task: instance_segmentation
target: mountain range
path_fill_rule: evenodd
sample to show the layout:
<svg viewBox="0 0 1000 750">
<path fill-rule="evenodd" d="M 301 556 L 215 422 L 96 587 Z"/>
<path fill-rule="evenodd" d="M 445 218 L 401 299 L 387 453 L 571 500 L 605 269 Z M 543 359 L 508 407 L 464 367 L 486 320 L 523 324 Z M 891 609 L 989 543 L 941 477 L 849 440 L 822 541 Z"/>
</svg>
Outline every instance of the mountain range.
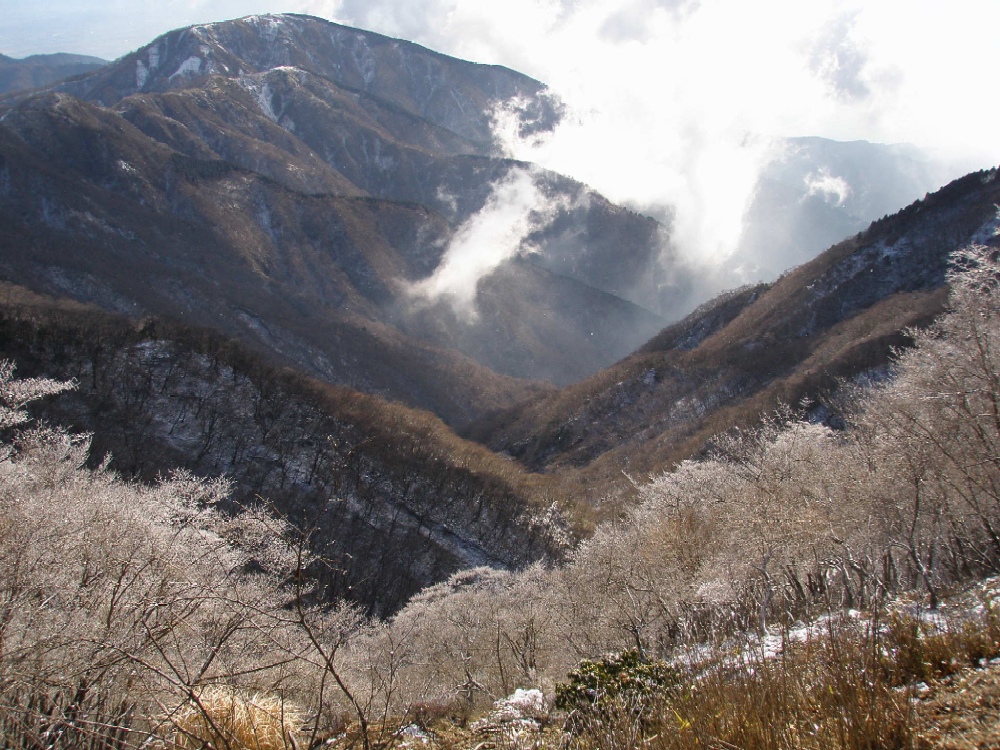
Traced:
<svg viewBox="0 0 1000 750">
<path fill-rule="evenodd" d="M 517 567 L 559 558 L 597 522 L 629 501 L 633 479 L 704 452 L 713 435 L 790 403 L 817 420 L 836 421 L 836 389 L 844 382 L 884 376 L 893 348 L 907 344 L 906 328 L 926 324 L 944 308 L 948 254 L 971 241 L 998 244 L 996 171 L 976 172 L 914 202 L 938 183 L 937 167 L 914 148 L 791 138 L 762 174 L 731 266 L 711 280 L 675 252 L 669 211 L 652 219 L 568 177 L 507 157 L 492 132 L 498 111 L 513 117 L 524 135 L 557 129 L 565 108 L 544 84 L 510 70 L 457 60 L 402 41 L 300 15 L 260 16 L 178 30 L 85 75 L 0 97 L 0 356 L 16 359 L 24 374 L 76 379 L 78 390 L 37 413 L 94 435 L 94 461 L 109 453 L 117 470 L 143 480 L 179 467 L 207 476 L 226 475 L 236 484 L 234 507 L 264 496 L 298 524 L 323 526 L 315 545 L 337 575 L 316 572 L 329 596 L 350 595 L 376 613 L 393 612 L 417 590 L 467 566 Z M 706 301 L 721 282 L 752 282 Z"/>
<path fill-rule="evenodd" d="M 613 205 L 577 182 L 538 170 L 531 180 L 561 208 L 536 244 L 542 261 L 508 263 L 484 280 L 479 314 L 472 320 L 446 303 L 413 305 L 402 290 L 432 273 L 457 230 L 487 203 L 497 181 L 527 166 L 494 156 L 489 127 L 489 108 L 516 97 L 526 129 L 549 127 L 559 112 L 540 84 L 511 71 L 456 61 L 411 45 L 302 16 L 261 17 L 174 32 L 86 78 L 61 84 L 47 93 L 8 97 L 2 116 L 5 234 L 0 254 L 7 279 L 135 315 L 164 314 L 224 330 L 322 378 L 429 408 L 454 424 L 525 391 L 518 377 L 568 383 L 626 354 L 664 324 L 662 318 L 609 290 L 641 284 L 657 250 L 655 222 Z"/>
<path fill-rule="evenodd" d="M 0 94 L 29 89 L 33 89 L 53 84 L 70 77 L 88 74 L 106 65 L 108 61 L 96 57 L 63 53 L 33 55 L 19 60 L 0 54 Z"/>
</svg>

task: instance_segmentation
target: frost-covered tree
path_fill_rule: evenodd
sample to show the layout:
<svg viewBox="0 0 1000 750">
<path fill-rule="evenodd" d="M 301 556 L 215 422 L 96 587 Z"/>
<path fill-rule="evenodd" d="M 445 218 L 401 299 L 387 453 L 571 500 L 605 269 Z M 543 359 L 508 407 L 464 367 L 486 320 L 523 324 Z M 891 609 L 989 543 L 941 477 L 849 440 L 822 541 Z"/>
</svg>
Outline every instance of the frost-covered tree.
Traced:
<svg viewBox="0 0 1000 750">
<path fill-rule="evenodd" d="M 43 379 L 17 380 L 11 363 L 0 363 L 0 421 L 8 431 L 0 461 L 0 688 L 0 734 L 20 746 L 73 747 L 131 746 L 150 736 L 177 733 L 174 717 L 188 714 L 208 685 L 285 694 L 297 700 L 318 716 L 350 695 L 350 687 L 323 689 L 339 668 L 328 634 L 359 630 L 362 622 L 345 608 L 314 614 L 285 582 L 304 562 L 293 528 L 258 507 L 232 516 L 218 510 L 228 491 L 228 483 L 179 473 L 150 486 L 124 481 L 105 466 L 87 468 L 89 439 L 47 426 L 30 426 L 24 407 L 32 400 L 71 387 Z"/>
<path fill-rule="evenodd" d="M 978 246 L 959 253 L 949 278 L 952 288 L 950 311 L 927 329 L 910 331 L 915 345 L 897 358 L 895 378 L 861 396 L 854 428 L 867 460 L 882 476 L 882 483 L 871 485 L 873 509 L 884 522 L 892 547 L 901 553 L 903 564 L 913 569 L 934 600 L 941 580 L 995 569 L 1000 559 L 1000 266 L 995 249 Z"/>
<path fill-rule="evenodd" d="M 413 634 L 411 661 L 432 670 L 431 683 L 455 695 L 475 683 L 488 695 L 510 686 L 508 667 L 494 655 L 506 609 L 545 613 L 532 619 L 537 644 L 536 668 L 515 673 L 520 687 L 539 686 L 575 660 L 628 649 L 653 659 L 689 639 L 736 628 L 762 629 L 817 609 L 867 607 L 901 590 L 922 586 L 934 605 L 941 583 L 998 569 L 1000 556 L 1000 262 L 992 249 L 973 248 L 955 257 L 950 310 L 928 329 L 910 332 L 914 346 L 899 353 L 890 377 L 875 385 L 845 386 L 848 429 L 837 432 L 787 411 L 765 419 L 759 428 L 718 436 L 708 458 L 687 462 L 639 487 L 639 506 L 622 518 L 602 526 L 573 552 L 567 564 L 551 571 L 533 571 L 533 586 L 518 588 L 525 575 L 479 576 L 474 585 L 441 587 L 416 599 L 393 624 Z M 525 597 L 539 597 L 526 609 Z"/>
</svg>

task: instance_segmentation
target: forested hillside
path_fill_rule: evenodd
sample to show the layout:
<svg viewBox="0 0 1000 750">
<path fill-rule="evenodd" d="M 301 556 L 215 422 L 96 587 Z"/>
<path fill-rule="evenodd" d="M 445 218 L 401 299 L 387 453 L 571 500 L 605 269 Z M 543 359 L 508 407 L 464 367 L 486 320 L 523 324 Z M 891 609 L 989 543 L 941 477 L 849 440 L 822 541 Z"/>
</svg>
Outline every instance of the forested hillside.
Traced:
<svg viewBox="0 0 1000 750">
<path fill-rule="evenodd" d="M 536 560 L 558 560 L 578 532 L 563 518 L 553 482 L 524 473 L 517 465 L 458 438 L 433 415 L 271 367 L 241 345 L 204 330 L 149 320 L 140 325 L 93 308 L 49 300 L 8 285 L 0 309 L 0 356 L 16 362 L 24 375 L 42 374 L 78 384 L 74 390 L 36 414 L 51 422 L 93 435 L 91 466 L 108 459 L 111 470 L 146 482 L 182 469 L 203 477 L 225 476 L 233 487 L 227 513 L 264 501 L 302 528 L 315 528 L 309 548 L 324 563 L 310 572 L 324 586 L 317 595 L 325 602 L 345 596 L 369 612 L 391 613 L 420 589 L 469 566 L 519 567 Z"/>
</svg>

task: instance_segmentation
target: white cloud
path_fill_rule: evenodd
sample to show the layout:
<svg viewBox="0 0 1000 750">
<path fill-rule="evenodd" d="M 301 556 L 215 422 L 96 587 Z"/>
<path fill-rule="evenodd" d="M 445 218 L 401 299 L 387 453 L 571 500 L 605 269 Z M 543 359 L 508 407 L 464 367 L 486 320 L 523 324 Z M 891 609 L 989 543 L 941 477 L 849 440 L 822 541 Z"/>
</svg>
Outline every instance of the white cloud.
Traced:
<svg viewBox="0 0 1000 750">
<path fill-rule="evenodd" d="M 871 95 L 871 90 L 865 80 L 868 55 L 852 38 L 857 19 L 858 11 L 844 14 L 822 28 L 815 38 L 810 54 L 809 62 L 811 70 L 828 84 L 834 96 L 846 99 L 863 100 Z"/>
<path fill-rule="evenodd" d="M 521 252 L 532 251 L 527 239 L 532 232 L 545 227 L 552 220 L 561 203 L 542 194 L 537 184 L 535 170 L 528 168 L 515 168 L 493 186 L 492 192 L 483 208 L 464 222 L 456 231 L 434 273 L 429 277 L 412 285 L 407 291 L 415 302 L 445 300 L 457 311 L 472 318 L 476 317 L 475 299 L 478 282 L 506 260 Z"/>
<path fill-rule="evenodd" d="M 862 2 L 776 0 L 748 3 L 737 0 L 672 1 L 642 0 L 511 0 L 502 4 L 465 0 L 433 0 L 418 5 L 402 0 L 315 0 L 310 7 L 340 21 L 407 38 L 462 58 L 507 65 L 547 82 L 571 106 L 572 118 L 544 144 L 510 142 L 512 153 L 583 180 L 614 200 L 642 208 L 676 206 L 676 242 L 688 255 L 717 262 L 726 258 L 738 239 L 743 211 L 752 197 L 757 171 L 771 154 L 772 136 L 818 135 L 842 140 L 909 141 L 965 160 L 954 176 L 974 158 L 984 166 L 1000 158 L 1000 145 L 984 107 L 994 86 L 991 74 L 1000 44 L 993 30 L 1000 25 L 1000 4 L 988 0 L 952 2 L 881 0 Z"/>
<path fill-rule="evenodd" d="M 808 174 L 804 179 L 804 183 L 807 189 L 806 197 L 815 196 L 821 196 L 823 200 L 835 206 L 842 206 L 851 193 L 851 187 L 844 178 L 831 175 L 828 169 L 824 167 L 816 172 Z"/>
</svg>

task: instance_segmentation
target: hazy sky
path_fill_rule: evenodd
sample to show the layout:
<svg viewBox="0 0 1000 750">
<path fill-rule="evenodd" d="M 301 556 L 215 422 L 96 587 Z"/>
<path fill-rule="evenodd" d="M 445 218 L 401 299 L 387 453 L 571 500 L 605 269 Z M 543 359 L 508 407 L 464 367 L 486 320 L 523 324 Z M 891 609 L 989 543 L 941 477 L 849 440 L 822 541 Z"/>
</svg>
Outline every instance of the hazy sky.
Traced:
<svg viewBox="0 0 1000 750">
<path fill-rule="evenodd" d="M 511 141 L 511 152 L 595 185 L 611 198 L 638 206 L 692 203 L 679 230 L 704 248 L 729 244 L 762 161 L 773 155 L 769 135 L 818 135 L 838 139 L 915 143 L 974 166 L 1000 163 L 996 64 L 1000 57 L 1000 2 L 993 0 L 881 0 L 842 3 L 835 0 L 543 0 L 168 0 L 146 6 L 133 0 L 44 0 L 0 0 L 0 52 L 13 56 L 62 51 L 116 58 L 173 28 L 263 12 L 306 13 L 412 40 L 456 57 L 510 66 L 548 83 L 571 107 L 572 115 L 554 139 L 538 144 Z"/>
<path fill-rule="evenodd" d="M 960 149 L 982 148 L 995 152 L 996 62 L 1000 57 L 1000 2 L 993 0 L 879 0 L 855 3 L 818 0 L 508 0 L 501 3 L 478 0 L 165 0 L 147 5 L 130 0 L 0 0 L 0 52 L 17 57 L 35 53 L 65 51 L 115 58 L 174 28 L 268 11 L 307 13 L 409 39 L 464 59 L 503 64 L 542 79 L 570 98 L 591 98 L 597 85 L 613 82 L 623 102 L 637 104 L 642 113 L 658 108 L 696 109 L 716 121 L 722 112 L 732 125 L 753 132 L 803 133 L 878 140 L 905 140 Z"/>
</svg>

